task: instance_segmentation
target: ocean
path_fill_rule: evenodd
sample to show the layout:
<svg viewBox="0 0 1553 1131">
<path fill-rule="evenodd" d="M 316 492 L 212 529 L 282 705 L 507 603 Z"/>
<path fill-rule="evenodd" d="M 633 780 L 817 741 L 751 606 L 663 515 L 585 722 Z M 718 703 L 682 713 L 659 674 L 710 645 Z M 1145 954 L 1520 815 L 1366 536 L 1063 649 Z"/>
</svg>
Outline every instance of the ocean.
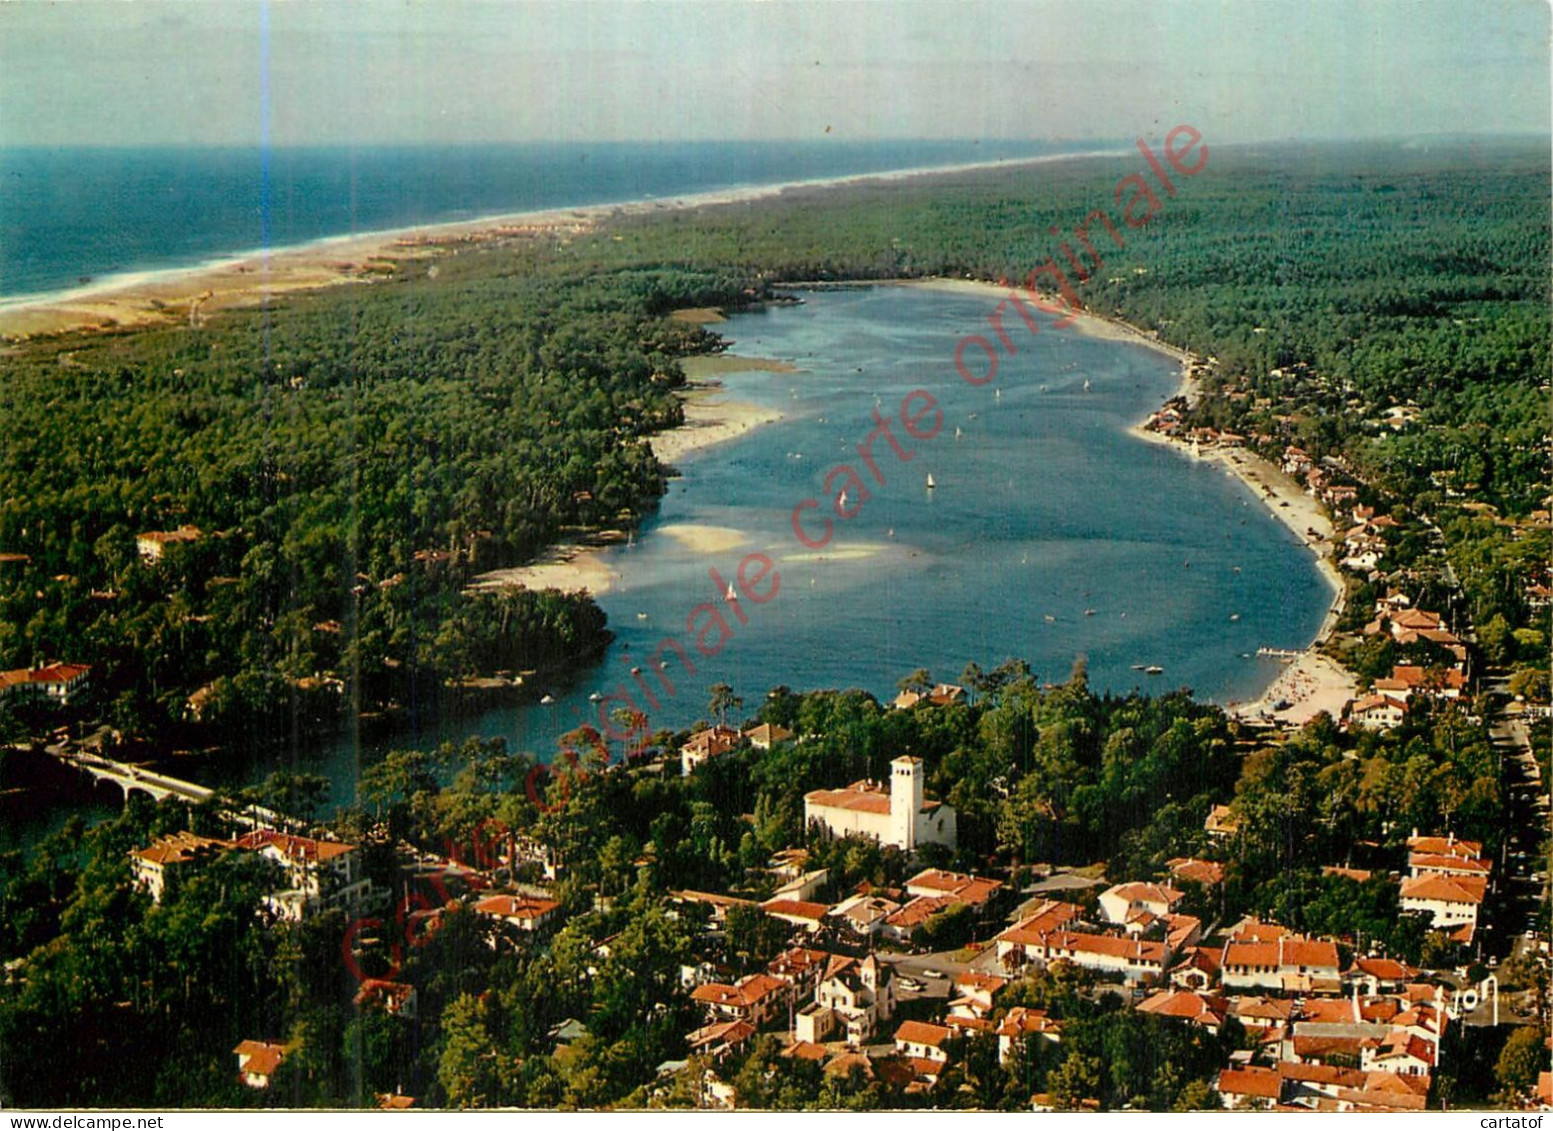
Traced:
<svg viewBox="0 0 1553 1131">
<path fill-rule="evenodd" d="M 850 142 L 838 141 L 778 143 L 570 144 L 401 148 L 193 149 L 0 149 L 0 301 L 8 302 L 103 283 L 118 277 L 189 268 L 242 254 L 362 233 L 516 212 L 647 200 L 715 190 L 1023 158 L 1103 147 L 1039 142 L 914 141 Z"/>
</svg>

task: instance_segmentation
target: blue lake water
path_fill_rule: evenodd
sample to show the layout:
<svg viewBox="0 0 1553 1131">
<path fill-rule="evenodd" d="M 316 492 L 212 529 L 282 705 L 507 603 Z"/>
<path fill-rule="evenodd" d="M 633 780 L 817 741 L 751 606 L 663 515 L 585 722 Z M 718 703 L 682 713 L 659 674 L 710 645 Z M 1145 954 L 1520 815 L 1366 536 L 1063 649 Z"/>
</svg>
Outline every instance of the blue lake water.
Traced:
<svg viewBox="0 0 1553 1131">
<path fill-rule="evenodd" d="M 955 343 L 965 334 L 987 332 L 988 298 L 910 287 L 808 292 L 803 303 L 738 314 L 718 328 L 741 355 L 790 361 L 795 373 L 743 372 L 723 378 L 729 398 L 777 408 L 782 420 L 686 458 L 659 509 L 628 546 L 606 552 L 614 588 L 598 598 L 617 637 L 606 660 L 572 687 L 549 688 L 557 702 L 498 711 L 378 743 L 381 750 L 481 732 L 548 759 L 560 734 L 599 714 L 589 695 L 627 689 L 656 726 L 684 727 L 707 715 L 709 685 L 729 682 L 752 713 L 769 688 L 861 687 L 887 700 L 900 678 L 920 666 L 953 683 L 970 660 L 988 668 L 1017 655 L 1048 681 L 1063 681 L 1082 654 L 1095 689 L 1164 691 L 1185 687 L 1219 703 L 1256 696 L 1277 676 L 1278 662 L 1254 657 L 1258 646 L 1303 647 L 1314 637 L 1332 597 L 1309 550 L 1247 489 L 1219 466 L 1137 438 L 1129 429 L 1170 395 L 1179 379 L 1177 362 L 1143 346 L 1044 326 L 1032 336 L 1015 317 L 1005 318 L 1017 355 L 1003 357 L 995 381 L 975 389 L 953 367 Z M 795 503 L 824 497 L 824 475 L 844 461 L 863 475 L 871 496 L 820 552 L 798 544 L 790 523 Z M 741 558 L 754 551 L 773 559 L 781 588 L 768 603 L 739 602 L 749 623 L 740 625 L 708 571 L 732 581 Z M 650 680 L 660 705 L 652 707 L 630 676 L 667 635 L 684 643 L 696 672 L 674 659 L 665 673 L 675 693 Z M 936 397 L 945 419 L 936 439 L 912 440 L 897 423 L 902 397 L 920 387 Z M 686 617 L 703 601 L 719 606 L 734 633 L 715 657 L 696 653 Z M 874 409 L 897 420 L 892 431 L 913 457 L 903 464 L 882 438 L 872 448 L 886 484 L 875 484 L 855 450 L 871 432 Z M 373 751 L 342 742 L 320 760 L 342 794 Z M 700 552 L 669 532 L 688 525 L 738 532 L 739 544 L 715 553 Z M 805 512 L 815 538 L 825 509 Z M 1133 664 L 1161 666 L 1157 677 L 1134 670 Z"/>
</svg>

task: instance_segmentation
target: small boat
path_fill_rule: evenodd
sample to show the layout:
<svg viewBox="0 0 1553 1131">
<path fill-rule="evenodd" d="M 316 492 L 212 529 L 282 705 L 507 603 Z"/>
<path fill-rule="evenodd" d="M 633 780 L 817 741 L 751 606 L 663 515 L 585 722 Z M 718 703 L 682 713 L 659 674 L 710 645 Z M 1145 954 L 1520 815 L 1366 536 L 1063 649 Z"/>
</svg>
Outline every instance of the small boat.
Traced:
<svg viewBox="0 0 1553 1131">
<path fill-rule="evenodd" d="M 1137 671 L 1145 671 L 1145 665 L 1141 664 L 1133 664 L 1131 666 L 1132 670 Z"/>
<path fill-rule="evenodd" d="M 1001 389 L 997 389 L 999 390 L 995 390 L 995 400 L 1001 400 Z"/>
<path fill-rule="evenodd" d="M 727 587 L 725 595 L 725 600 L 731 602 L 739 601 L 739 597 L 731 581 Z"/>
<path fill-rule="evenodd" d="M 1235 622 L 1240 619 L 1240 613 L 1234 613 L 1230 615 L 1230 621 Z"/>
<path fill-rule="evenodd" d="M 1095 615 L 1096 610 L 1092 608 L 1085 608 L 1083 616 L 1089 617 Z"/>
<path fill-rule="evenodd" d="M 603 700 L 604 696 L 599 692 L 595 691 L 588 696 L 589 702 L 598 702 Z"/>
<path fill-rule="evenodd" d="M 887 533 L 887 537 L 893 539 L 895 535 L 895 532 L 893 526 L 888 529 Z"/>
<path fill-rule="evenodd" d="M 1155 675 L 1162 674 L 1164 669 L 1161 667 L 1156 665 L 1152 665 L 1144 669 L 1146 674 Z"/>
<path fill-rule="evenodd" d="M 636 615 L 638 620 L 648 620 L 648 613 L 644 612 L 638 612 Z"/>
<path fill-rule="evenodd" d="M 556 702 L 555 698 L 551 695 L 547 693 L 541 698 L 540 703 L 543 705 L 551 705 Z"/>
<path fill-rule="evenodd" d="M 926 478 L 926 488 L 930 490 L 935 489 L 936 485 L 933 475 L 929 473 Z"/>
<path fill-rule="evenodd" d="M 635 675 L 639 675 L 641 672 L 641 668 L 638 666 L 633 666 L 630 670 L 630 674 Z"/>
<path fill-rule="evenodd" d="M 1053 615 L 1048 614 L 1044 616 L 1044 620 L 1048 623 L 1055 623 L 1056 619 Z"/>
<path fill-rule="evenodd" d="M 1085 378 L 1083 385 L 1083 390 L 1086 392 L 1090 391 L 1091 387 L 1091 383 L 1089 379 Z"/>
<path fill-rule="evenodd" d="M 955 430 L 955 438 L 958 439 L 962 437 L 963 433 L 961 428 L 957 426 Z"/>
<path fill-rule="evenodd" d="M 1241 573 L 1241 567 L 1237 565 L 1233 567 L 1233 572 L 1237 573 Z"/>
<path fill-rule="evenodd" d="M 839 510 L 844 511 L 846 510 L 848 499 L 848 495 L 846 490 L 843 490 L 840 495 L 837 504 Z"/>
</svg>

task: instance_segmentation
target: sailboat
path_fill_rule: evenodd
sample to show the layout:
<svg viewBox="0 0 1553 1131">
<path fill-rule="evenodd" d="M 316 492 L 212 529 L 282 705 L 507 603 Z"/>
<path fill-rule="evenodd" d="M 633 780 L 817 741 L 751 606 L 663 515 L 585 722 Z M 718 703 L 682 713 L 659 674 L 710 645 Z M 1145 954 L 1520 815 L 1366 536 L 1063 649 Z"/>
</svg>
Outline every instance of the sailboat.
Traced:
<svg viewBox="0 0 1553 1131">
<path fill-rule="evenodd" d="M 930 490 L 935 489 L 936 485 L 933 475 L 929 473 L 926 478 L 926 488 Z"/>
<path fill-rule="evenodd" d="M 725 600 L 731 602 L 737 602 L 739 598 L 734 586 L 730 581 L 725 594 Z"/>
</svg>

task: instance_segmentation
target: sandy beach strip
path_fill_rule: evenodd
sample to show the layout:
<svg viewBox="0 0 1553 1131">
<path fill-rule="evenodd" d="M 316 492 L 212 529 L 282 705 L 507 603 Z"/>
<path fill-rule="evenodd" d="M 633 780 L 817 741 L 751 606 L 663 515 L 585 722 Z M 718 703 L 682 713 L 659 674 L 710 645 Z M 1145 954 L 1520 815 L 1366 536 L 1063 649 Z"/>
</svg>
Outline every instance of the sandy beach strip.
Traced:
<svg viewBox="0 0 1553 1131">
<path fill-rule="evenodd" d="M 971 172 L 1032 167 L 1058 162 L 1126 156 L 1119 150 L 1098 150 L 965 164 L 864 173 L 690 193 L 663 199 L 613 202 L 505 213 L 470 219 L 331 236 L 291 246 L 233 251 L 198 264 L 111 276 L 72 289 L 0 299 L 0 338 L 19 339 L 80 329 L 120 329 L 188 320 L 197 303 L 196 316 L 207 316 L 221 309 L 258 305 L 287 294 L 343 284 L 365 284 L 392 274 L 395 261 L 515 239 L 550 239 L 562 243 L 593 230 L 608 219 L 751 203 L 788 193 L 961 175 Z"/>
<path fill-rule="evenodd" d="M 1313 553 L 1318 570 L 1332 592 L 1332 601 L 1315 638 L 1259 698 L 1249 703 L 1232 705 L 1232 713 L 1241 718 L 1270 720 L 1299 726 L 1323 710 L 1338 719 L 1345 704 L 1356 695 L 1356 678 L 1318 649 L 1327 641 L 1343 611 L 1347 588 L 1330 555 L 1335 530 L 1319 501 L 1277 466 L 1246 448 L 1213 446 L 1197 453 L 1190 444 L 1144 428 L 1141 422 L 1130 431 L 1141 440 L 1170 447 L 1187 458 L 1213 460 L 1238 479 Z M 1135 343 L 1169 356 L 1180 364 L 1180 382 L 1173 395 L 1194 403 L 1202 391 L 1189 371 L 1203 360 L 1128 323 L 1086 312 L 1074 315 L 1073 329 L 1088 336 Z M 900 285 L 950 293 L 975 294 L 1000 303 L 1012 290 L 1023 294 L 1022 288 L 972 280 L 928 279 L 903 281 Z M 1273 711 L 1273 703 L 1288 702 L 1286 709 Z"/>
<path fill-rule="evenodd" d="M 777 410 L 728 398 L 719 382 L 697 380 L 683 394 L 685 422 L 680 426 L 651 436 L 650 442 L 660 462 L 671 466 L 716 445 L 737 439 L 757 427 L 782 419 Z M 596 538 L 553 546 L 533 564 L 481 574 L 470 588 L 476 591 L 518 585 L 533 589 L 555 588 L 565 592 L 588 592 L 596 596 L 610 591 L 616 576 L 610 559 L 614 546 L 626 538 L 619 532 L 609 532 Z M 676 523 L 658 530 L 696 553 L 710 555 L 724 552 L 746 542 L 746 535 L 730 528 Z M 716 355 L 681 360 L 688 374 L 743 371 L 794 372 L 787 363 L 754 358 Z"/>
<path fill-rule="evenodd" d="M 1344 707 L 1357 693 L 1356 678 L 1328 655 L 1309 649 L 1295 658 L 1258 699 L 1248 703 L 1232 705 L 1227 713 L 1246 721 L 1268 721 L 1295 726 L 1303 725 L 1323 711 L 1335 720 L 1340 718 Z M 1283 701 L 1289 706 L 1275 711 L 1274 705 Z"/>
<path fill-rule="evenodd" d="M 490 591 L 515 586 L 534 590 L 555 589 L 570 593 L 587 592 L 596 596 L 608 592 L 613 586 L 615 576 L 603 555 L 608 547 L 597 544 L 572 544 L 551 546 L 533 562 L 524 566 L 495 570 L 478 576 L 469 587 L 470 592 Z"/>
</svg>

